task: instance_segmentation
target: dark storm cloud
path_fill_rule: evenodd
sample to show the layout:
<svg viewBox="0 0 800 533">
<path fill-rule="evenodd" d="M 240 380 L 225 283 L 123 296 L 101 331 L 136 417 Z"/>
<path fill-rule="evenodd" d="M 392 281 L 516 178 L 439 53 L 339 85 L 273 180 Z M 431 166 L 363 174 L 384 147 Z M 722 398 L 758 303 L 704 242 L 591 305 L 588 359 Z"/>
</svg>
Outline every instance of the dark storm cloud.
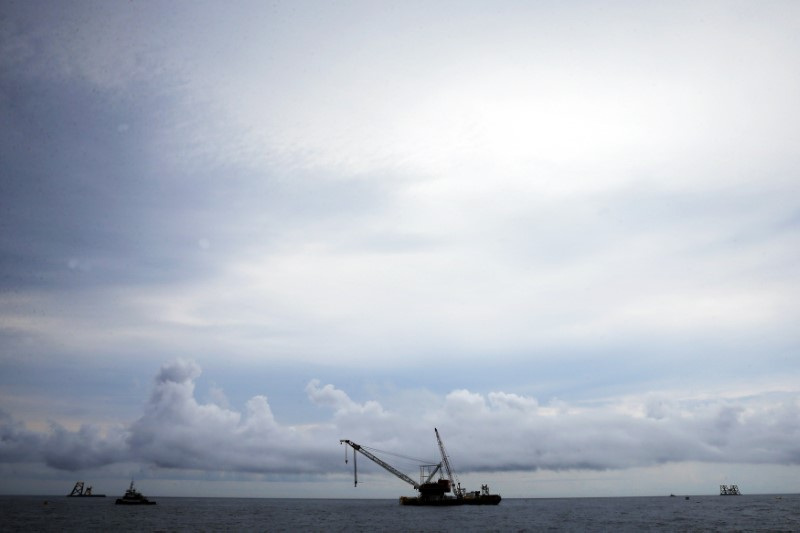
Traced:
<svg viewBox="0 0 800 533">
<path fill-rule="evenodd" d="M 82 425 L 78 431 L 69 431 L 54 423 L 52 428 L 43 446 L 43 454 L 45 463 L 49 466 L 62 470 L 73 471 L 107 465 L 123 461 L 127 458 L 127 454 L 123 439 L 125 432 L 118 429 L 108 432 L 101 432 L 99 428 L 93 425 Z"/>
<path fill-rule="evenodd" d="M 20 462 L 26 462 L 36 460 L 40 460 L 39 452 L 41 449 L 42 438 L 40 434 L 27 430 L 22 422 L 14 420 L 12 416 L 4 411 L 0 410 L 0 461 L 9 463 Z"/>
<path fill-rule="evenodd" d="M 0 462 L 9 463 L 29 463 L 40 462 L 57 469 L 71 471 L 102 466 L 125 460 L 128 456 L 122 437 L 124 433 L 120 428 L 102 433 L 97 426 L 89 424 L 81 426 L 77 431 L 70 431 L 58 424 L 52 423 L 49 431 L 42 433 L 27 429 L 23 423 L 15 420 L 8 414 L 0 412 Z"/>
</svg>

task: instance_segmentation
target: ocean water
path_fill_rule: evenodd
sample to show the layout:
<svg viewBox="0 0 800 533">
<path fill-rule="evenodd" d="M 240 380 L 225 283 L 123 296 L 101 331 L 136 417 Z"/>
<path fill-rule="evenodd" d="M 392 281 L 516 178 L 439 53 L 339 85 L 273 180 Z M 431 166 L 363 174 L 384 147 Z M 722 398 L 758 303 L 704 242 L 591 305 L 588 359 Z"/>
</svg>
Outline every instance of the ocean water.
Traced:
<svg viewBox="0 0 800 533">
<path fill-rule="evenodd" d="M 505 499 L 497 506 L 423 507 L 405 507 L 392 500 L 189 498 L 159 497 L 155 506 L 116 506 L 114 497 L 83 499 L 63 497 L 0 496 L 0 531 L 327 531 L 367 532 L 382 531 L 405 532 L 421 531 L 498 532 L 541 531 L 771 531 L 800 531 L 800 495 L 743 495 L 730 497 L 710 496 L 672 497 L 522 499 Z"/>
</svg>

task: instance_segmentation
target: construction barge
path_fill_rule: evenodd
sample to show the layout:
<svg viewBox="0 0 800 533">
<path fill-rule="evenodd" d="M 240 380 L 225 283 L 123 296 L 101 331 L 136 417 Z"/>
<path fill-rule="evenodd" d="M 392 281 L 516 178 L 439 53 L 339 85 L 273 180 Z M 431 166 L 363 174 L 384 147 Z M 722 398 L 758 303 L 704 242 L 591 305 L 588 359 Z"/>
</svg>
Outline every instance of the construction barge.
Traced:
<svg viewBox="0 0 800 533">
<path fill-rule="evenodd" d="M 105 494 L 94 494 L 92 491 L 92 486 L 85 487 L 83 481 L 77 481 L 71 493 L 66 496 L 69 497 L 105 497 Z"/>
<path fill-rule="evenodd" d="M 347 439 L 341 439 L 339 444 L 345 444 L 353 449 L 354 477 L 354 486 L 358 486 L 357 457 L 358 452 L 412 486 L 419 492 L 418 496 L 400 496 L 399 503 L 406 506 L 445 506 L 468 505 L 498 505 L 502 499 L 500 495 L 490 493 L 488 485 L 482 485 L 480 491 L 467 491 L 462 488 L 450 463 L 449 458 L 439 434 L 435 427 L 435 433 L 441 455 L 441 461 L 436 464 L 420 464 L 420 478 L 418 482 L 378 457 L 363 446 Z M 345 454 L 345 463 L 349 462 L 346 452 Z M 438 479 L 433 479 L 438 474 Z"/>
<path fill-rule="evenodd" d="M 738 495 L 742 495 L 737 485 L 720 485 L 720 495 L 723 496 Z"/>
</svg>

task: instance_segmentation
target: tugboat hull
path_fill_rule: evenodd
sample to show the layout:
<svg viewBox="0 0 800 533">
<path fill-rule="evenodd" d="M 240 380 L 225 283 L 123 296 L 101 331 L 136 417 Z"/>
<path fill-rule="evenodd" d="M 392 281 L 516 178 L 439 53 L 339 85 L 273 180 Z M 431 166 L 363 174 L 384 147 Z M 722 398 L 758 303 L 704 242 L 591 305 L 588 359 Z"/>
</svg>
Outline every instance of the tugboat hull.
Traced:
<svg viewBox="0 0 800 533">
<path fill-rule="evenodd" d="M 484 494 L 473 497 L 468 496 L 463 499 L 465 505 L 495 505 L 499 504 L 502 499 L 500 495 L 496 494 Z"/>
<path fill-rule="evenodd" d="M 143 501 L 141 500 L 126 500 L 122 498 L 117 498 L 115 503 L 118 505 L 154 505 L 158 502 L 146 500 Z"/>
</svg>

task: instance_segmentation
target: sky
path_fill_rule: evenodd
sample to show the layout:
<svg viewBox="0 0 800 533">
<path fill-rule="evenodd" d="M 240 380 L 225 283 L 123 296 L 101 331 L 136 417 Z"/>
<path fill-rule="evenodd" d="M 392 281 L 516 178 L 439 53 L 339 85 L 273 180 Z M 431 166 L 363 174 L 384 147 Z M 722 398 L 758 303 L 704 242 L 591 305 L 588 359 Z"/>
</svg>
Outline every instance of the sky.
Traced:
<svg viewBox="0 0 800 533">
<path fill-rule="evenodd" d="M 394 498 L 414 489 L 362 457 L 357 488 L 340 438 L 392 453 L 382 458 L 416 478 L 418 459 L 439 462 L 434 427 L 439 429 L 460 480 L 471 491 L 485 483 L 505 497 L 541 497 L 715 494 L 719 484 L 737 483 L 744 493 L 800 492 L 800 98 L 800 3 L 788 1 L 560 2 L 393 2 L 5 1 L 0 6 L 0 494 L 67 494 L 78 479 L 107 494 L 121 494 L 132 477 L 146 495 L 200 496 Z"/>
</svg>

